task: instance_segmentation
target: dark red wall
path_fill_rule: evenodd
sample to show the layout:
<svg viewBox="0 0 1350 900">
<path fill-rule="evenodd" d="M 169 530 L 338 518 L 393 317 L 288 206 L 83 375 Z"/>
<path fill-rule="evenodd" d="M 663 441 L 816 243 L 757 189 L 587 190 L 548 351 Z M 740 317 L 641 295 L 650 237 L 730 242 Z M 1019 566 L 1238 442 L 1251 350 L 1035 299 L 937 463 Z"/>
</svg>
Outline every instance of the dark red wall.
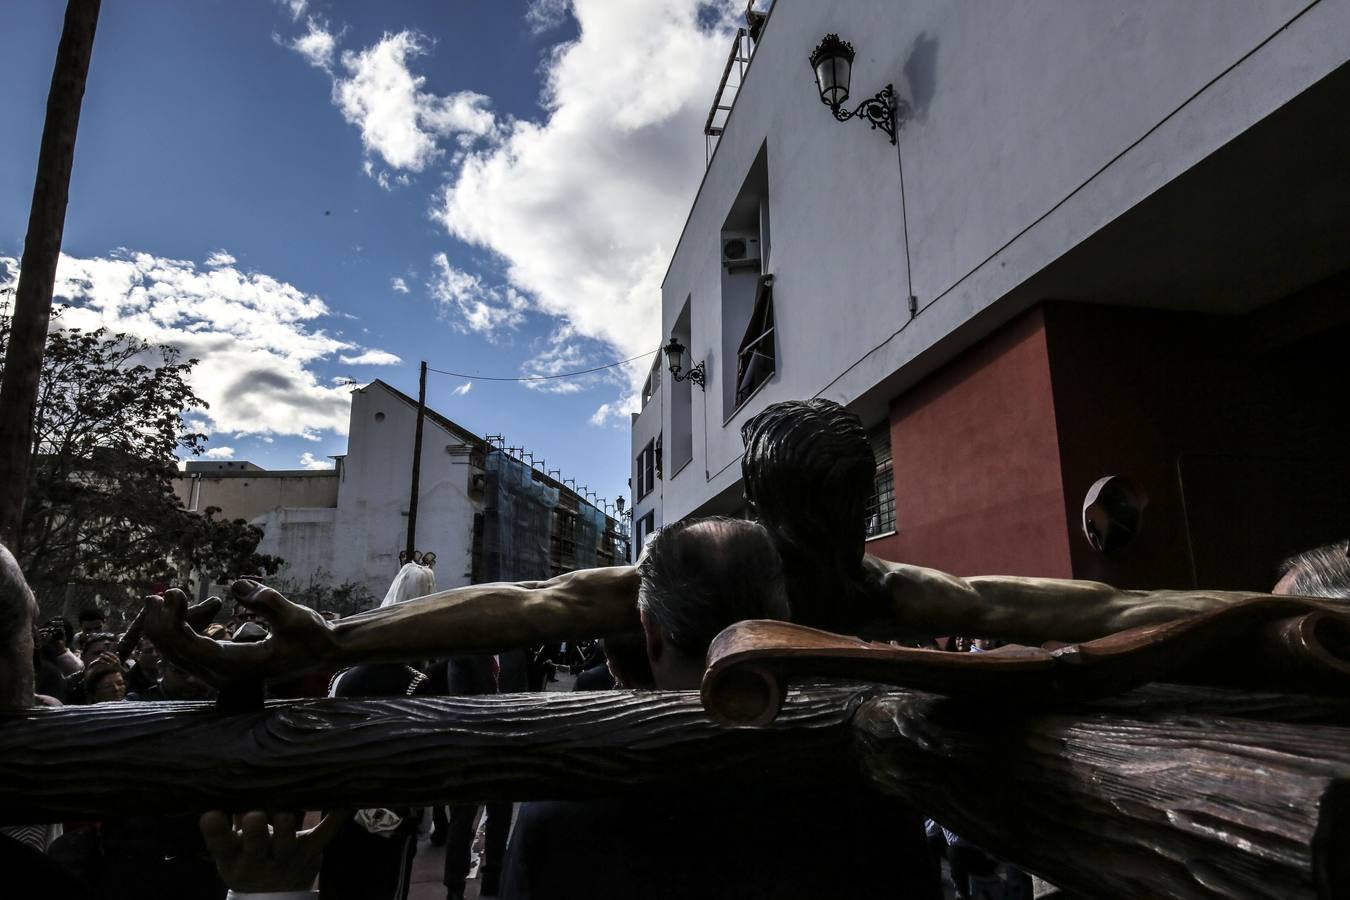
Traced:
<svg viewBox="0 0 1350 900">
<path fill-rule="evenodd" d="M 1100 580 L 1126 588 L 1191 587 L 1269 590 L 1283 557 L 1350 535 L 1350 467 L 1347 463 L 1347 353 L 1350 346 L 1350 279 L 1349 275 L 1315 286 L 1248 316 L 1220 316 L 1074 303 L 1047 303 L 1025 314 L 892 402 L 890 413 L 898 533 L 867 544 L 872 554 L 964 574 L 1036 575 Z M 1081 531 L 1081 502 L 1091 484 L 1104 475 L 1126 475 L 1149 495 L 1142 529 L 1134 544 L 1107 556 L 1092 549 Z"/>
<path fill-rule="evenodd" d="M 1307 304 L 1297 296 L 1245 317 L 1154 311 L 1085 304 L 1047 304 L 1045 315 L 1074 576 L 1129 588 L 1188 587 L 1270 590 L 1281 560 L 1290 554 L 1350 535 L 1350 472 L 1345 464 L 1343 418 L 1347 329 L 1338 326 L 1282 337 Z M 1124 474 L 1146 489 L 1150 500 L 1138 540 L 1118 553 L 1102 555 L 1090 548 L 1078 525 L 1083 495 L 1097 477 Z"/>
<path fill-rule="evenodd" d="M 898 533 L 868 543 L 868 551 L 881 557 L 929 566 L 960 574 L 988 573 L 1069 577 L 1071 569 L 1044 314 L 1038 309 L 1025 314 L 894 401 L 890 413 Z"/>
<path fill-rule="evenodd" d="M 1091 304 L 1049 304 L 1044 307 L 1063 476 L 1065 509 L 1074 576 L 1129 588 L 1192 587 L 1186 518 L 1178 467 L 1182 451 L 1206 453 L 1229 443 L 1224 423 L 1232 418 L 1214 382 L 1223 378 L 1214 350 L 1231 345 L 1232 318 L 1138 310 Z M 1146 491 L 1149 500 L 1142 530 L 1132 545 L 1108 556 L 1094 551 L 1081 531 L 1081 503 L 1092 482 L 1105 475 L 1125 475 Z"/>
</svg>

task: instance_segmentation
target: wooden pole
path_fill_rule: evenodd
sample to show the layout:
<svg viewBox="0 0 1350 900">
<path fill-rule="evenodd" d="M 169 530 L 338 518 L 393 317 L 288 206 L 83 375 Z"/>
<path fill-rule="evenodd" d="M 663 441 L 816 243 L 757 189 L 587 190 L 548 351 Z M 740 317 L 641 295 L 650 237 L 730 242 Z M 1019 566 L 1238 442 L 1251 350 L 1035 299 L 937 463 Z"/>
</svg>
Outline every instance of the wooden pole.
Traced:
<svg viewBox="0 0 1350 900">
<path fill-rule="evenodd" d="M 78 125 L 101 0 L 69 0 L 51 81 L 30 212 L 15 299 L 10 338 L 0 379 L 0 541 L 18 553 L 32 451 L 34 410 L 50 315 L 57 265 L 61 248 Z"/>
<path fill-rule="evenodd" d="M 456 698 L 330 699 L 270 704 L 262 710 L 227 715 L 211 704 L 123 702 L 30 711 L 0 719 L 0 822 L 47 822 L 121 815 L 149 816 L 224 808 L 306 809 L 428 805 L 434 802 L 601 796 L 643 786 L 675 786 L 750 778 L 827 782 L 859 776 L 848 754 L 850 720 L 861 699 L 859 687 L 793 693 L 771 729 L 726 728 L 706 717 L 696 692 L 601 692 L 545 693 Z"/>
<path fill-rule="evenodd" d="M 762 729 L 721 727 L 705 714 L 693 692 L 596 692 L 460 698 L 301 701 L 230 715 L 207 704 L 112 703 L 0 716 L 0 822 L 33 822 L 192 812 L 206 809 L 371 807 L 507 799 L 584 798 L 631 790 L 771 780 L 785 789 L 855 780 L 860 766 L 876 787 L 905 801 L 977 844 L 1084 897 L 1336 898 L 1350 896 L 1350 700 L 1155 686 L 1071 709 L 1028 711 L 907 692 L 848 685 L 791 690 L 774 725 Z"/>
<path fill-rule="evenodd" d="M 420 469 L 425 412 L 427 363 L 423 360 L 420 365 L 418 401 L 411 479 L 408 520 L 406 536 L 406 553 L 408 561 L 412 562 L 415 549 L 419 493 Z"/>
<path fill-rule="evenodd" d="M 857 717 L 858 756 L 878 787 L 914 805 L 974 844 L 1045 877 L 1076 896 L 1120 898 L 1342 898 L 1350 895 L 1350 702 L 1156 686 L 1077 710 L 1023 714 L 1013 708 L 912 693 L 887 695 L 864 704 Z"/>
</svg>

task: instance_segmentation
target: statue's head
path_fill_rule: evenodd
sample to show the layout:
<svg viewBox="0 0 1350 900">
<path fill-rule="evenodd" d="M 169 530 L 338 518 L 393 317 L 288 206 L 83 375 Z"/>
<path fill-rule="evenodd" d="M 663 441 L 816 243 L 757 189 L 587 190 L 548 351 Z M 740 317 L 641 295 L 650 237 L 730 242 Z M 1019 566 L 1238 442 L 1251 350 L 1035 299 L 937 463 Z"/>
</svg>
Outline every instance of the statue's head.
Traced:
<svg viewBox="0 0 1350 900">
<path fill-rule="evenodd" d="M 865 614 L 861 586 L 867 503 L 873 489 L 876 462 L 859 418 L 831 400 L 817 399 L 772 404 L 746 422 L 741 431 L 746 450 L 741 461 L 746 501 L 777 543 L 787 573 L 794 620 L 811 626 L 848 630 Z"/>
<path fill-rule="evenodd" d="M 743 424 L 742 435 L 745 446 L 742 467 L 746 499 L 760 522 L 791 545 L 829 546 L 836 555 L 862 558 L 865 533 L 866 504 L 874 486 L 875 460 L 860 420 L 836 402 L 820 399 L 781 402 L 768 407 Z"/>
</svg>

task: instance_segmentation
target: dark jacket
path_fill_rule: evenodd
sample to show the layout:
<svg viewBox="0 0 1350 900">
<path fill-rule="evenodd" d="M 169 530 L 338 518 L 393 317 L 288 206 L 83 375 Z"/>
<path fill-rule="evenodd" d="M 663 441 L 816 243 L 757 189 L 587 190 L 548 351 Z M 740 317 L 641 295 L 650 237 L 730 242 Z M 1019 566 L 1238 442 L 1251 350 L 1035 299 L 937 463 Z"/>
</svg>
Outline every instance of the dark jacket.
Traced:
<svg viewBox="0 0 1350 900">
<path fill-rule="evenodd" d="M 804 790 L 781 784 L 758 784 L 723 790 L 708 789 L 578 802 L 529 802 L 521 805 L 507 853 L 501 900 L 600 900 L 641 897 L 647 900 L 726 897 L 740 900 L 818 900 L 831 897 L 933 900 L 942 896 L 929 864 L 920 818 L 902 805 L 860 787 Z"/>
<path fill-rule="evenodd" d="M 528 653 L 523 650 L 513 650 L 498 654 L 498 672 L 494 675 L 493 655 L 455 656 L 447 662 L 449 692 L 453 695 L 470 696 L 489 694 L 523 692 L 529 690 L 528 679 Z"/>
</svg>

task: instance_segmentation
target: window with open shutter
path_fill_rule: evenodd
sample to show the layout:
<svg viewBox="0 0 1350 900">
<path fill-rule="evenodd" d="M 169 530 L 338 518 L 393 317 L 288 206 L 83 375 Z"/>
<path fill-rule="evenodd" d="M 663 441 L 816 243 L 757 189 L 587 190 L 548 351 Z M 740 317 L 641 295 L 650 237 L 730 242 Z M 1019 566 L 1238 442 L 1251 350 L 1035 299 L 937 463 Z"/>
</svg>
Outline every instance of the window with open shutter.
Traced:
<svg viewBox="0 0 1350 900">
<path fill-rule="evenodd" d="M 776 370 L 772 276 L 768 275 L 760 277 L 753 310 L 744 336 L 737 353 L 736 405 L 743 403 L 756 389 L 773 375 Z"/>
</svg>

